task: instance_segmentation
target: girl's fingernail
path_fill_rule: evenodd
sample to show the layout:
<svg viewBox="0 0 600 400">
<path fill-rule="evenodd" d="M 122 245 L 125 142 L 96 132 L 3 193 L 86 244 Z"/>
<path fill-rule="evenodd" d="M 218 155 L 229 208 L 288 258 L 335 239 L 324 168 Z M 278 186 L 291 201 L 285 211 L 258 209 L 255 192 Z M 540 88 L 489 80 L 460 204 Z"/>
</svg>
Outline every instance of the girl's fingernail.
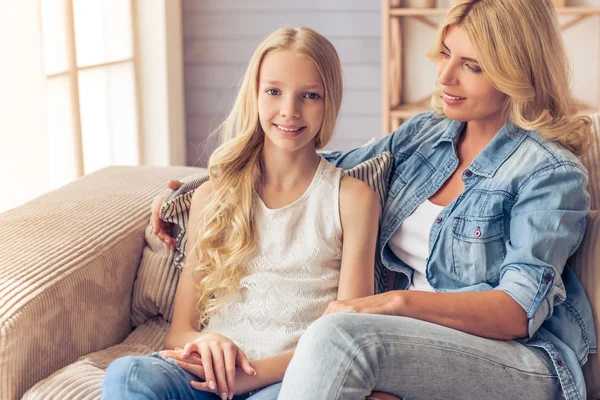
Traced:
<svg viewBox="0 0 600 400">
<path fill-rule="evenodd" d="M 216 388 L 215 383 L 214 381 L 210 381 L 209 384 L 210 389 L 214 390 Z"/>
</svg>

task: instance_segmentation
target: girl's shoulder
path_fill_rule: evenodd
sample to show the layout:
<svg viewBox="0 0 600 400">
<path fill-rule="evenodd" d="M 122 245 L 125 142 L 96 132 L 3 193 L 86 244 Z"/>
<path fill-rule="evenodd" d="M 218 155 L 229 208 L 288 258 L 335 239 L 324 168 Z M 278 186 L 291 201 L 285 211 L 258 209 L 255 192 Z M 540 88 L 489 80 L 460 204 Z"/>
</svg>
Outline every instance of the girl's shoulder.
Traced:
<svg viewBox="0 0 600 400">
<path fill-rule="evenodd" d="M 190 208 L 198 209 L 204 205 L 214 191 L 215 190 L 213 184 L 210 180 L 208 180 L 201 184 L 194 192 L 192 196 Z"/>
</svg>

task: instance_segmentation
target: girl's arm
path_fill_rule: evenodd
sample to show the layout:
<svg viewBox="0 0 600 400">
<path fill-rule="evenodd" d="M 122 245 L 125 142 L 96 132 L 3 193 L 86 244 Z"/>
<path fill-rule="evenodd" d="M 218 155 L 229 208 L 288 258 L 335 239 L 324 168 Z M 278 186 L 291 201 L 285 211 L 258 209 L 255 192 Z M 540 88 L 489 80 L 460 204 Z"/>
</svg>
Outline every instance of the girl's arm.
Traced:
<svg viewBox="0 0 600 400">
<path fill-rule="evenodd" d="M 378 224 L 380 213 L 380 204 L 378 196 L 367 184 L 360 180 L 345 175 L 342 180 L 340 186 L 340 198 L 339 202 L 340 216 L 343 232 L 343 243 L 341 268 L 337 300 L 343 300 L 371 295 L 374 293 L 374 265 L 376 244 L 378 236 Z"/>
<path fill-rule="evenodd" d="M 198 282 L 200 277 L 193 275 L 193 269 L 197 266 L 199 261 L 197 252 L 194 246 L 198 238 L 199 226 L 199 215 L 202 208 L 213 189 L 211 182 L 206 182 L 197 189 L 192 197 L 190 209 L 188 229 L 188 239 L 186 247 L 186 257 L 182 271 L 179 278 L 175 296 L 173 318 L 167 335 L 164 342 L 164 349 L 171 350 L 177 347 L 182 348 L 188 343 L 197 339 L 201 334 L 197 328 L 198 315 L 196 308 L 196 282 Z"/>
</svg>

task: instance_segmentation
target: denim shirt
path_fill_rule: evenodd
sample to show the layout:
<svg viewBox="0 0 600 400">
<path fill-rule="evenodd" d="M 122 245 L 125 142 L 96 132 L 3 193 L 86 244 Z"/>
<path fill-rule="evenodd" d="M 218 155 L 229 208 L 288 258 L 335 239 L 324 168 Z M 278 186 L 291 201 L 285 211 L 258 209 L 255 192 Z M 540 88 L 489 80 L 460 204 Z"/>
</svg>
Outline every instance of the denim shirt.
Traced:
<svg viewBox="0 0 600 400">
<path fill-rule="evenodd" d="M 587 172 L 576 156 L 556 142 L 546 139 L 536 132 L 523 130 L 507 122 L 462 174 L 464 186 L 462 193 L 440 212 L 430 231 L 426 275 L 428 281 L 437 292 L 500 290 L 511 296 L 527 312 L 529 337 L 519 340 L 522 344 L 543 349 L 550 355 L 566 399 L 585 399 L 585 384 L 581 367 L 587 360 L 588 353 L 596 353 L 596 337 L 591 308 L 582 286 L 567 261 L 581 243 L 591 200 L 587 191 Z M 395 132 L 364 147 L 347 152 L 334 152 L 323 156 L 338 167 L 348 169 L 385 151 L 393 153 L 394 162 L 388 197 L 383 208 L 377 254 L 386 267 L 398 273 L 398 289 L 408 289 L 414 270 L 396 257 L 387 244 L 391 237 L 406 218 L 422 203 L 438 191 L 459 165 L 455 146 L 466 124 L 429 112 L 420 114 L 408 120 Z"/>
</svg>

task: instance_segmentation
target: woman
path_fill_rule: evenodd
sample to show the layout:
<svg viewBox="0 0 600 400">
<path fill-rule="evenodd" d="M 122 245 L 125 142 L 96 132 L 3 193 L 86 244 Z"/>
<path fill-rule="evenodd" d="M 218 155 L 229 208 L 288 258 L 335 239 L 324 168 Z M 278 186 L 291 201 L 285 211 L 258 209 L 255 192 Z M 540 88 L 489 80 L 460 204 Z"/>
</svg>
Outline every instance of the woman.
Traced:
<svg viewBox="0 0 600 400">
<path fill-rule="evenodd" d="M 568 78 L 568 64 L 551 0 L 460 0 L 452 7 L 429 55 L 438 65 L 439 86 L 432 100 L 436 112 L 421 114 L 407 121 L 396 132 L 364 148 L 332 155 L 329 161 L 341 168 L 351 167 L 388 149 L 394 156 L 394 170 L 380 228 L 378 255 L 389 270 L 398 272 L 397 290 L 359 299 L 332 302 L 324 316 L 311 325 L 303 335 L 285 375 L 280 395 L 281 399 L 362 399 L 375 389 L 412 399 L 518 399 L 585 398 L 585 385 L 580 367 L 597 348 L 591 310 L 580 283 L 566 262 L 581 242 L 590 205 L 586 170 L 577 158 L 591 142 L 590 119 L 574 116 Z"/>
</svg>

